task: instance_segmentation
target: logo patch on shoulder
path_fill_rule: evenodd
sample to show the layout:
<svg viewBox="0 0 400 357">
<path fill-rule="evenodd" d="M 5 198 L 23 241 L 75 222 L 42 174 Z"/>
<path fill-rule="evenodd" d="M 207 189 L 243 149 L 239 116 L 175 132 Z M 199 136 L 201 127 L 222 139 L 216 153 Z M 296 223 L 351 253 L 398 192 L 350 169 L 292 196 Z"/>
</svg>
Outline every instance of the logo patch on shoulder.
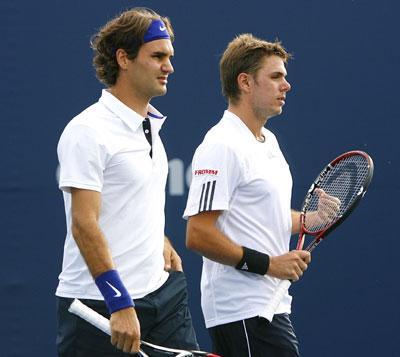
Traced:
<svg viewBox="0 0 400 357">
<path fill-rule="evenodd" d="M 218 176 L 219 170 L 215 169 L 198 169 L 200 170 L 195 170 L 194 173 L 195 176 L 208 175 Z"/>
</svg>

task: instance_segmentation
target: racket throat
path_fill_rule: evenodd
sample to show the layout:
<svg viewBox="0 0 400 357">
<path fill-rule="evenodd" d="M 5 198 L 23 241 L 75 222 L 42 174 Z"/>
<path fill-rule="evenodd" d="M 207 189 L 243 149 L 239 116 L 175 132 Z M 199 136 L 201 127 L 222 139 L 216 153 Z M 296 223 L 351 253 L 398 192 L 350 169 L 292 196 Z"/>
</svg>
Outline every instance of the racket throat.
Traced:
<svg viewBox="0 0 400 357">
<path fill-rule="evenodd" d="M 313 241 L 307 246 L 306 251 L 311 252 L 321 243 L 322 239 L 323 238 L 318 238 Z"/>
<path fill-rule="evenodd" d="M 304 232 L 303 234 L 302 232 L 299 236 L 298 242 L 297 243 L 296 250 L 302 250 L 303 248 L 305 236 Z"/>
</svg>

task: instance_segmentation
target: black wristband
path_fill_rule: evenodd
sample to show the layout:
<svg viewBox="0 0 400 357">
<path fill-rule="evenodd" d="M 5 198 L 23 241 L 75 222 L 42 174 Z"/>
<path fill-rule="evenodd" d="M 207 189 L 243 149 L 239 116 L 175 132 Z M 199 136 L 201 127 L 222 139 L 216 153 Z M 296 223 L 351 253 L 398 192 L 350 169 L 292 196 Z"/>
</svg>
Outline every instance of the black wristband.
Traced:
<svg viewBox="0 0 400 357">
<path fill-rule="evenodd" d="M 266 254 L 243 246 L 243 256 L 235 268 L 239 270 L 246 271 L 262 275 L 266 274 L 268 270 L 270 262 L 270 257 Z"/>
</svg>

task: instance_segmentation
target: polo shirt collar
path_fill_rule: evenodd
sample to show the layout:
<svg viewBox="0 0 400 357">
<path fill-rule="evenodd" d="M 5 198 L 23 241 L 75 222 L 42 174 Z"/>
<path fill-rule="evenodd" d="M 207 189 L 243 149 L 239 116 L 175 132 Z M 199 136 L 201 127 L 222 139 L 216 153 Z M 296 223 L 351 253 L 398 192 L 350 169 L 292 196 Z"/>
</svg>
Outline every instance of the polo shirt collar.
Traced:
<svg viewBox="0 0 400 357">
<path fill-rule="evenodd" d="M 103 88 L 102 94 L 98 102 L 102 103 L 106 107 L 124 122 L 131 130 L 135 131 L 141 126 L 143 121 L 145 118 L 130 108 L 122 102 L 107 90 Z M 161 127 L 167 117 L 163 115 L 149 103 L 148 112 L 148 117 L 150 120 L 152 125 L 157 131 L 161 129 Z"/>
</svg>

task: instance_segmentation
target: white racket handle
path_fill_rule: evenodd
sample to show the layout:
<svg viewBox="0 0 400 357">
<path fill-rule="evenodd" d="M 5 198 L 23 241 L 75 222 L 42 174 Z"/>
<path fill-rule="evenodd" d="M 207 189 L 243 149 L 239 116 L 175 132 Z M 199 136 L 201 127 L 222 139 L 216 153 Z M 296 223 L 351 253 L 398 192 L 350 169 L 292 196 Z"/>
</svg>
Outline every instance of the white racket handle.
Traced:
<svg viewBox="0 0 400 357">
<path fill-rule="evenodd" d="M 288 290 L 291 284 L 292 283 L 288 280 L 281 280 L 278 285 L 277 288 L 274 293 L 262 316 L 269 320 L 271 322 L 278 308 L 278 307 L 284 296 Z"/>
<path fill-rule="evenodd" d="M 86 305 L 79 300 L 78 299 L 74 299 L 69 308 L 68 311 L 78 316 L 88 322 L 102 331 L 106 334 L 111 335 L 110 323 L 109 320 Z M 149 347 L 167 352 L 175 353 L 177 357 L 194 356 L 191 352 L 187 351 L 158 346 L 141 340 L 141 344 L 149 346 Z M 142 357 L 149 357 L 145 352 L 139 351 Z"/>
<path fill-rule="evenodd" d="M 74 314 L 96 327 L 105 333 L 111 336 L 111 331 L 110 324 L 109 320 L 84 304 L 78 299 L 74 299 L 69 308 L 68 309 L 69 312 Z M 147 354 L 140 350 L 139 353 L 142 357 L 149 357 Z"/>
<path fill-rule="evenodd" d="M 68 311 L 78 316 L 84 320 L 88 322 L 102 331 L 107 334 L 111 336 L 111 330 L 109 320 L 95 311 L 84 304 L 78 299 L 74 299 L 69 308 Z"/>
</svg>

